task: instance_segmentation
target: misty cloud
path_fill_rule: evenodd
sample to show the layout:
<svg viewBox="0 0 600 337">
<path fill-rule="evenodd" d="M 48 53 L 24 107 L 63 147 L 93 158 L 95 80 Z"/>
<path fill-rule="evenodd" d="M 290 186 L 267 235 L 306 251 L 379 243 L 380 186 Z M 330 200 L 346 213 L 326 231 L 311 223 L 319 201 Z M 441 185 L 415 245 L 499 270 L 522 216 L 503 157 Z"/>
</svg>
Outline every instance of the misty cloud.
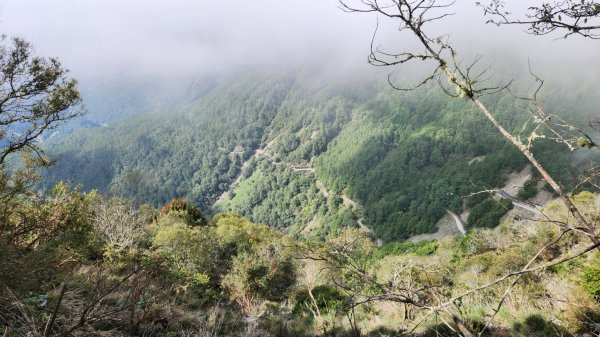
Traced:
<svg viewBox="0 0 600 337">
<path fill-rule="evenodd" d="M 33 42 L 41 54 L 59 56 L 65 64 L 77 73 L 131 70 L 154 72 L 169 71 L 183 72 L 234 68 L 273 64 L 284 65 L 319 59 L 338 52 L 343 54 L 350 47 L 359 50 L 368 44 L 373 21 L 367 18 L 346 15 L 336 8 L 334 1 L 305 0 L 213 1 L 200 1 L 178 0 L 165 2 L 136 0 L 130 1 L 103 0 L 77 1 L 60 0 L 48 1 L 21 0 L 11 2 L 5 1 L 0 8 L 0 29 L 10 35 L 22 36 Z M 357 53 L 355 58 L 364 60 L 364 54 Z"/>
<path fill-rule="evenodd" d="M 83 1 L 61 0 L 0 1 L 0 30 L 10 36 L 21 36 L 33 42 L 40 55 L 58 56 L 77 78 L 85 78 L 125 73 L 169 77 L 191 74 L 215 74 L 256 67 L 288 68 L 319 64 L 324 68 L 346 66 L 374 69 L 366 66 L 366 58 L 376 19 L 376 15 L 343 13 L 335 0 L 259 0 L 253 1 L 159 0 L 89 0 Z M 471 0 L 459 0 L 453 10 L 456 14 L 433 28 L 436 34 L 449 34 L 464 59 L 470 59 L 483 53 L 491 63 L 510 55 L 521 68 L 526 67 L 528 57 L 544 68 L 568 68 L 571 74 L 579 69 L 588 73 L 600 51 L 600 45 L 592 41 L 579 39 L 557 40 L 558 36 L 534 37 L 524 34 L 524 27 L 498 27 L 485 24 L 486 19 Z M 381 28 L 377 41 L 393 52 L 412 47 L 415 40 L 408 34 L 398 34 L 398 24 L 380 18 Z M 527 5 L 538 1 L 520 1 L 515 11 L 523 11 Z"/>
</svg>

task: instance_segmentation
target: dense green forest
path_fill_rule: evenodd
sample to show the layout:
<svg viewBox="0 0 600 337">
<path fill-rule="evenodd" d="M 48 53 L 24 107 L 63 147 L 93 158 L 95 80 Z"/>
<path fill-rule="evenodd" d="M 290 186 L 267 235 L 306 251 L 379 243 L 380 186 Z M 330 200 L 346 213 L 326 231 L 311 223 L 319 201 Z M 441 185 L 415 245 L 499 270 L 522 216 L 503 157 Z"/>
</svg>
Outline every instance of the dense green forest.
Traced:
<svg viewBox="0 0 600 337">
<path fill-rule="evenodd" d="M 348 227 L 356 227 L 359 219 L 375 230 L 376 235 L 386 241 L 405 239 L 416 234 L 436 231 L 435 224 L 447 208 L 460 212 L 465 205 L 465 196 L 472 192 L 502 186 L 507 173 L 522 169 L 525 165 L 524 157 L 496 133 L 488 122 L 463 100 L 451 100 L 434 85 L 409 92 L 398 92 L 383 82 L 367 77 L 350 82 L 346 77 L 321 78 L 301 73 L 284 76 L 265 73 L 240 75 L 223 81 L 212 90 L 186 106 L 168 111 L 137 115 L 110 126 L 84 131 L 48 144 L 49 154 L 58 161 L 46 174 L 48 187 L 58 180 L 67 180 L 104 193 L 129 197 L 138 203 L 162 204 L 174 197 L 186 197 L 208 212 L 233 211 L 278 228 L 285 228 L 295 234 L 311 234 L 322 237 Z M 568 187 L 577 168 L 570 154 L 551 142 L 535 145 L 534 150 L 551 171 Z M 502 122 L 517 133 L 526 122 L 525 110 L 509 95 L 495 95 L 486 102 Z M 549 109 L 560 111 L 566 100 L 554 100 L 552 94 L 561 90 L 557 87 L 548 90 Z M 570 117 L 590 114 L 588 107 L 575 105 L 568 113 Z"/>
<path fill-rule="evenodd" d="M 81 94 L 85 97 L 84 109 L 87 113 L 79 118 L 69 121 L 51 132 L 43 135 L 40 139 L 59 138 L 69 135 L 75 131 L 83 129 L 101 128 L 118 122 L 123 119 L 142 113 L 147 113 L 159 110 L 164 113 L 164 107 L 178 107 L 183 106 L 203 95 L 216 86 L 216 80 L 210 76 L 191 76 L 171 79 L 167 87 L 165 79 L 155 76 L 145 75 L 145 76 L 122 73 L 117 76 L 99 76 L 99 78 L 89 79 L 80 83 Z"/>
</svg>

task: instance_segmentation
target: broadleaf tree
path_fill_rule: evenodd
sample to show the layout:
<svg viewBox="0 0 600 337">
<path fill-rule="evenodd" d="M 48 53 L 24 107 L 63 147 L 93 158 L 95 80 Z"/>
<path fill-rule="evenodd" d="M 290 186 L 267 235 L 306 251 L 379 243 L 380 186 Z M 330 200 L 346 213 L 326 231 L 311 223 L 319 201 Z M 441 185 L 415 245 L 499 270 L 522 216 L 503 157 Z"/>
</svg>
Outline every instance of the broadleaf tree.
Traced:
<svg viewBox="0 0 600 337">
<path fill-rule="evenodd" d="M 9 39 L 3 36 L 0 40 L 0 165 L 4 164 L 9 155 L 26 149 L 32 150 L 39 158 L 43 158 L 38 145 L 39 139 L 47 132 L 56 128 L 66 121 L 82 114 L 80 93 L 77 89 L 77 81 L 67 76 L 68 72 L 56 58 L 47 58 L 36 56 L 32 44 L 20 38 Z"/>
</svg>

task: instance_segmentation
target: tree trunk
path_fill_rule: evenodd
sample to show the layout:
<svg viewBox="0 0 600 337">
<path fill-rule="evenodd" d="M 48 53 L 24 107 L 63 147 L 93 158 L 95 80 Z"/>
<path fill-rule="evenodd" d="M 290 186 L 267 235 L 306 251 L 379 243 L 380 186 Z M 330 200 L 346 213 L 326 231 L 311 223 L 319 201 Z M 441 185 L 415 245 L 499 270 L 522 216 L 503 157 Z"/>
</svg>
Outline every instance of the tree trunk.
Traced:
<svg viewBox="0 0 600 337">
<path fill-rule="evenodd" d="M 581 226 L 589 235 L 592 242 L 596 244 L 600 242 L 596 236 L 595 229 L 583 216 L 571 200 L 564 192 L 560 186 L 537 160 L 528 148 L 504 128 L 489 111 L 482 102 L 475 98 L 471 98 L 471 100 L 482 113 L 491 121 L 495 128 L 521 152 L 537 170 L 541 174 L 543 178 L 559 196 L 570 212 Z"/>
</svg>

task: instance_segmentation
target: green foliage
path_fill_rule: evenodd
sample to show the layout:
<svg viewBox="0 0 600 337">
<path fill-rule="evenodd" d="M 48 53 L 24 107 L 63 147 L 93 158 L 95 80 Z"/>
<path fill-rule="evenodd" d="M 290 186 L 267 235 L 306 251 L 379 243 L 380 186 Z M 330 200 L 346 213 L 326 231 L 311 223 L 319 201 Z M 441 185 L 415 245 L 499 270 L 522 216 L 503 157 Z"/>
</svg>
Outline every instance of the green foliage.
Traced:
<svg viewBox="0 0 600 337">
<path fill-rule="evenodd" d="M 235 214 L 220 214 L 211 219 L 209 226 L 192 227 L 173 218 L 167 214 L 158 218 L 154 232 L 152 244 L 159 257 L 166 260 L 170 270 L 169 277 L 176 288 L 195 297 L 195 302 L 202 307 L 211 304 L 220 299 L 224 290 L 230 299 L 237 301 L 242 308 L 247 308 L 257 300 L 282 301 L 296 280 L 296 267 L 282 245 L 280 234 L 267 226 L 254 224 L 247 219 Z"/>
<path fill-rule="evenodd" d="M 408 241 L 388 243 L 376 249 L 373 255 L 373 259 L 380 259 L 386 256 L 392 255 L 396 255 L 413 254 L 420 256 L 427 256 L 432 254 L 436 251 L 438 247 L 438 243 L 434 241 L 432 242 L 427 241 L 423 240 L 424 241 L 414 242 Z"/>
<path fill-rule="evenodd" d="M 537 187 L 537 180 L 536 180 L 532 178 L 526 181 L 522 189 L 519 190 L 518 194 L 518 198 L 524 200 L 530 199 L 536 196 L 538 192 Z"/>
<path fill-rule="evenodd" d="M 303 74 L 295 77 L 244 75 L 225 81 L 179 111 L 132 117 L 112 126 L 73 135 L 51 145 L 63 159 L 47 175 L 52 180 L 68 178 L 101 191 L 130 197 L 139 202 L 148 202 L 156 207 L 174 198 L 184 198 L 207 212 L 234 212 L 277 228 L 287 228 L 296 235 L 308 235 L 304 230 L 310 223 L 310 235 L 325 237 L 355 226 L 360 217 L 374 229 L 377 236 L 387 242 L 406 239 L 415 234 L 436 231 L 435 223 L 445 214 L 444 208 L 461 211 L 464 196 L 473 192 L 500 186 L 505 182 L 505 173 L 522 169 L 527 162 L 523 155 L 502 138 L 479 112 L 462 100 L 449 100 L 435 87 L 425 86 L 417 91 L 396 92 L 386 85 L 367 80 L 350 86 L 342 80 L 317 80 Z M 546 168 L 566 187 L 572 186 L 573 166 L 568 165 L 571 155 L 556 144 L 538 142 L 532 150 Z M 511 95 L 486 98 L 486 104 L 509 130 L 522 126 L 526 117 L 514 113 L 516 108 Z M 496 206 L 492 212 L 477 226 L 495 226 L 501 210 Z M 471 208 L 484 200 L 469 198 L 466 204 Z M 362 206 L 355 207 L 342 200 L 345 195 Z M 533 184 L 525 186 L 530 196 Z"/>
<path fill-rule="evenodd" d="M 6 160 L 9 155 L 25 150 L 30 151 L 42 160 L 47 161 L 40 153 L 37 140 L 46 135 L 48 131 L 81 114 L 76 108 L 81 102 L 80 94 L 77 88 L 77 80 L 67 77 L 68 70 L 63 68 L 57 58 L 46 58 L 35 56 L 33 46 L 28 42 L 20 38 L 11 38 L 8 43 L 6 36 L 2 35 L 0 39 L 0 78 L 2 78 L 2 89 L 0 93 L 0 114 L 2 122 L 0 124 L 0 165 L 6 164 Z"/>
<path fill-rule="evenodd" d="M 296 267 L 290 256 L 284 252 L 283 248 L 276 242 L 256 246 L 251 250 L 238 255 L 233 260 L 231 270 L 223 279 L 222 284 L 229 294 L 230 298 L 236 301 L 246 310 L 257 301 L 265 300 L 272 301 L 282 301 L 288 294 L 296 280 Z"/>
<path fill-rule="evenodd" d="M 263 135 L 273 119 L 291 84 L 285 77 L 271 78 L 264 76 L 242 76 L 222 84 L 207 94 L 189 104 L 180 111 L 168 113 L 164 112 L 131 117 L 117 124 L 99 129 L 83 130 L 49 145 L 61 159 L 46 175 L 51 180 L 60 180 L 62 176 L 81 183 L 87 188 L 96 188 L 102 192 L 109 192 L 122 196 L 128 196 L 137 201 L 151 204 L 156 207 L 174 198 L 184 198 L 204 209 L 208 208 L 223 191 L 227 190 L 240 172 L 243 162 L 251 157 L 261 144 Z"/>
<path fill-rule="evenodd" d="M 500 186 L 504 180 L 501 170 L 517 170 L 525 164 L 524 158 L 514 149 L 495 136 L 494 130 L 470 107 L 459 101 L 449 101 L 429 88 L 402 94 L 382 90 L 364 105 L 356 123 L 349 124 L 329 146 L 327 151 L 319 160 L 318 176 L 330 186 L 347 186 L 348 195 L 363 204 L 367 222 L 374 225 L 377 235 L 387 241 L 404 239 L 412 235 L 435 230 L 435 223 L 445 213 L 444 208 L 460 210 L 462 206 L 461 196 L 486 186 Z M 472 157 L 485 156 L 483 160 L 471 162 Z M 479 130 L 477 134 L 464 130 Z M 481 137 L 482 132 L 490 137 Z"/>
<path fill-rule="evenodd" d="M 522 322 L 518 322 L 513 325 L 513 329 L 517 334 L 518 336 L 527 337 L 536 337 L 559 336 L 573 336 L 570 334 L 561 327 L 547 320 L 539 314 L 532 314 L 524 319 Z"/>
<path fill-rule="evenodd" d="M 61 260 L 84 261 L 96 259 L 102 253 L 98 243 L 94 238 L 92 217 L 94 205 L 98 197 L 95 192 L 87 193 L 82 193 L 64 183 L 57 183 L 45 198 L 29 198 L 24 194 L 19 198 L 9 199 L 4 205 L 2 212 L 3 223 L 0 227 L 0 252 L 7 258 L 2 258 L 0 264 L 0 283 L 13 289 L 27 289 L 36 286 L 36 273 L 55 273 L 60 275 L 69 271 L 70 263 L 56 268 L 56 263 Z"/>
<path fill-rule="evenodd" d="M 192 204 L 184 199 L 181 198 L 177 199 L 173 199 L 163 206 L 160 214 L 182 218 L 188 226 L 203 226 L 207 224 L 207 221 L 202 212 L 200 208 Z"/>
<path fill-rule="evenodd" d="M 471 208 L 475 206 L 488 199 L 490 194 L 486 193 L 477 193 L 475 194 L 470 196 L 466 198 L 465 199 L 465 205 L 466 207 Z"/>
<path fill-rule="evenodd" d="M 87 247 L 100 245 L 99 251 L 107 250 L 93 229 L 94 207 L 106 201 L 94 193 L 83 193 L 59 183 L 47 197 L 37 203 L 20 201 L 19 205 L 36 219 L 52 224 L 56 231 L 40 234 L 40 245 L 32 249 L 21 249 L 5 241 L 0 241 L 0 250 L 5 258 L 0 261 L 0 282 L 21 294 L 28 311 L 41 325 L 48 321 L 47 309 L 38 307 L 37 303 L 47 301 L 52 308 L 57 300 L 56 283 L 68 281 L 69 297 L 88 304 L 96 295 L 107 291 L 111 294 L 103 302 L 103 306 L 119 312 L 92 324 L 85 324 L 85 331 L 125 330 L 140 327 L 138 331 L 153 331 L 167 335 L 205 325 L 213 331 L 233 336 L 242 335 L 247 327 L 254 326 L 263 336 L 314 335 L 315 327 L 324 322 L 342 336 L 349 333 L 344 325 L 346 304 L 360 294 L 371 296 L 383 295 L 390 284 L 378 274 L 384 260 L 401 267 L 406 260 L 415 265 L 395 276 L 400 285 L 427 286 L 450 291 L 459 290 L 465 285 L 455 283 L 476 269 L 481 278 L 497 277 L 522 267 L 532 254 L 530 244 L 515 242 L 510 248 L 500 251 L 491 247 L 488 241 L 490 230 L 473 229 L 461 242 L 448 245 L 447 241 L 390 243 L 377 248 L 362 229 L 347 229 L 323 242 L 316 241 L 292 242 L 272 228 L 252 223 L 249 219 L 233 214 L 218 214 L 203 226 L 190 226 L 179 217 L 148 211 L 155 220 L 146 224 L 152 244 L 144 243 L 146 238 L 136 237 L 135 249 L 120 251 L 114 254 L 86 255 Z M 514 333 L 520 336 L 551 336 L 560 333 L 568 337 L 566 330 L 536 315 L 515 324 Z M 304 267 L 297 263 L 298 247 L 306 248 L 305 252 L 314 257 L 317 269 L 325 276 L 311 291 L 312 297 L 299 278 Z M 592 263 L 573 265 L 572 275 L 583 269 L 583 282 L 592 285 L 598 283 L 596 258 Z M 548 291 L 542 285 L 525 278 L 514 291 L 536 297 Z M 376 306 L 364 305 L 355 308 L 355 319 L 364 322 L 385 314 Z M 464 253 L 462 262 L 446 264 L 448 249 L 462 245 Z M 61 321 L 70 317 L 81 318 L 78 306 L 65 305 L 60 313 Z M 165 329 L 154 326 L 153 321 L 171 312 L 172 325 Z M 424 335 L 435 336 L 436 331 L 451 336 L 450 332 L 441 326 L 436 329 L 428 329 Z M 64 259 L 74 259 L 79 267 L 59 267 Z M 466 300 L 461 306 L 468 311 L 480 304 Z M 247 324 L 243 319 L 260 314 L 256 324 Z M 585 194 L 576 198 L 578 202 L 591 202 L 591 195 Z M 382 327 L 372 331 L 363 331 L 366 336 L 389 330 Z M 593 309 L 572 317 L 592 317 Z M 315 302 L 322 315 L 318 320 L 314 316 Z M 34 263 L 39 273 L 28 273 Z M 125 314 L 131 322 L 115 319 Z M 481 327 L 474 322 L 470 326 L 475 330 Z M 441 261 L 443 268 L 436 268 Z M 198 318 L 197 311 L 204 313 Z M 51 270 L 52 276 L 45 278 Z"/>
<path fill-rule="evenodd" d="M 582 282 L 584 287 L 596 300 L 600 300 L 600 257 L 597 253 L 589 265 L 583 269 Z"/>
<path fill-rule="evenodd" d="M 267 226 L 253 223 L 248 219 L 236 214 L 228 213 L 223 214 L 218 214 L 210 220 L 214 227 L 213 232 L 221 248 L 224 259 L 229 259 L 239 254 L 249 251 L 262 244 L 271 242 L 276 240 L 281 236 L 278 232 Z"/>
<path fill-rule="evenodd" d="M 474 229 L 469 231 L 468 231 L 466 235 L 459 240 L 459 246 L 463 252 L 468 255 L 472 255 L 479 254 L 486 252 L 492 249 L 488 237 L 478 229 Z"/>
<path fill-rule="evenodd" d="M 494 133 L 487 122 L 461 101 L 449 102 L 429 89 L 402 94 L 370 84 L 351 87 L 323 84 L 308 87 L 303 81 L 253 77 L 229 81 L 182 110 L 167 116 L 133 117 L 122 124 L 62 141 L 58 152 L 67 158 L 49 175 L 53 178 L 69 177 L 110 193 L 133 197 L 135 201 L 164 206 L 160 213 L 148 205 L 134 214 L 140 217 L 133 228 L 144 235 L 132 235 L 126 249 L 119 249 L 95 229 L 102 197 L 59 183 L 44 196 L 28 188 L 34 178 L 26 171 L 0 175 L 0 255 L 0 300 L 2 313 L 31 314 L 32 320 L 2 316 L 2 324 L 23 325 L 14 330 L 23 335 L 29 330 L 25 323 L 47 326 L 49 309 L 57 304 L 59 284 L 68 284 L 69 292 L 53 329 L 65 329 L 88 316 L 97 321 L 83 323 L 72 334 L 128 330 L 130 335 L 143 335 L 142 327 L 152 329 L 147 335 L 171 335 L 205 325 L 213 335 L 242 335 L 244 328 L 263 326 L 275 335 L 314 335 L 302 314 L 311 304 L 324 311 L 334 326 L 343 315 L 344 301 L 382 298 L 395 287 L 412 296 L 411 286 L 429 290 L 419 301 L 439 301 L 474 285 L 455 282 L 476 279 L 478 284 L 524 266 L 535 244 L 513 242 L 514 246 L 500 251 L 489 238 L 489 230 L 472 229 L 460 243 L 436 242 L 395 242 L 376 249 L 370 237 L 355 224 L 360 217 L 373 226 L 380 237 L 389 241 L 432 230 L 445 208 L 461 210 L 463 194 L 504 183 L 503 173 L 524 167 L 524 158 Z M 469 198 L 473 227 L 494 227 L 511 206 L 511 202 Z M 546 336 L 563 330 L 535 314 L 514 325 L 514 332 L 524 336 Z M 302 247 L 319 269 L 318 287 L 299 291 L 301 271 L 296 248 Z M 561 154 L 550 144 L 533 149 L 560 178 L 571 174 Z M 583 287 L 598 298 L 600 278 L 596 260 L 580 273 L 581 264 L 566 265 L 573 275 L 582 275 Z M 546 290 L 543 285 L 525 277 L 513 290 L 537 303 Z M 514 128 L 521 123 L 511 112 L 515 109 L 501 97 L 488 102 L 504 122 Z M 381 314 L 377 305 L 363 304 L 352 315 L 363 323 Z M 236 210 L 251 218 L 233 214 L 219 214 L 208 221 L 199 207 L 206 210 L 219 199 L 223 209 Z M 316 234 L 321 240 L 291 241 L 272 227 L 289 229 L 292 235 Z M 476 296 L 465 298 L 460 311 L 479 310 L 479 304 Z M 167 314 L 177 323 L 158 330 L 153 321 Z M 595 196 L 581 193 L 574 201 L 589 205 Z M 57 94 L 74 100 L 69 86 Z M 36 307 L 38 300 L 52 304 L 44 308 Z M 296 292 L 294 307 L 287 300 Z M 85 309 L 91 303 L 101 304 L 97 308 Z M 60 96 L 49 105 L 60 105 Z M 449 253 L 448 246 L 461 248 Z M 229 197 L 218 198 L 228 190 Z"/>
<path fill-rule="evenodd" d="M 249 215 L 256 222 L 269 224 L 274 227 L 281 228 L 290 227 L 310 222 L 316 216 L 322 208 L 326 207 L 326 200 L 316 186 L 315 177 L 304 173 L 294 171 L 290 168 L 282 165 L 278 165 L 266 160 L 257 163 L 253 173 L 236 192 L 229 204 L 219 205 L 223 208 Z"/>
<path fill-rule="evenodd" d="M 499 201 L 492 199 L 487 199 L 472 208 L 468 218 L 468 223 L 469 227 L 474 228 L 480 227 L 481 228 L 492 228 L 498 226 L 501 217 L 514 207 L 512 201 L 508 199 L 503 199 Z"/>
<path fill-rule="evenodd" d="M 315 287 L 311 290 L 312 298 L 307 289 L 304 289 L 295 295 L 295 302 L 293 310 L 293 314 L 310 313 L 310 308 L 314 308 L 315 302 L 319 310 L 324 313 L 329 311 L 334 312 L 341 306 L 346 298 L 339 290 L 329 285 L 320 285 Z"/>
</svg>

